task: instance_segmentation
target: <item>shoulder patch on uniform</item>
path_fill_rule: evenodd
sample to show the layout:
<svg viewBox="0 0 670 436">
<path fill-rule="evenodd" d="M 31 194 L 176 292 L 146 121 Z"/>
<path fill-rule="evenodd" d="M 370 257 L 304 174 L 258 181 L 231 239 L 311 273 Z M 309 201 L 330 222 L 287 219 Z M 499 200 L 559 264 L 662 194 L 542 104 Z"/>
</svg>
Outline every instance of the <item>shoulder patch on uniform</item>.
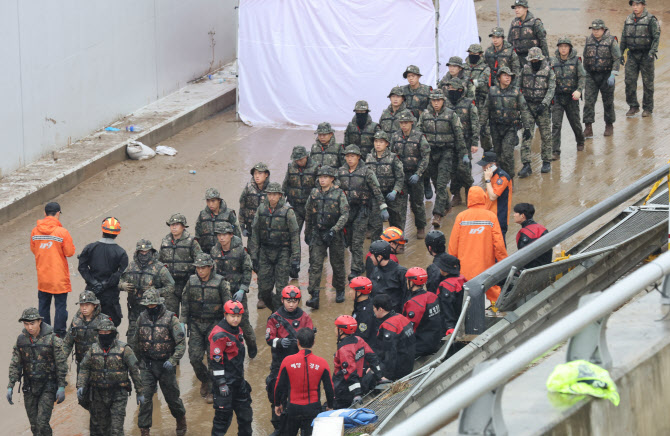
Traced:
<svg viewBox="0 0 670 436">
<path fill-rule="evenodd" d="M 366 331 L 368 327 L 366 323 L 360 323 L 359 325 L 359 329 L 361 332 L 365 332 Z"/>
<path fill-rule="evenodd" d="M 502 179 L 500 177 L 497 181 L 498 186 L 499 185 L 502 185 L 503 183 Z"/>
</svg>

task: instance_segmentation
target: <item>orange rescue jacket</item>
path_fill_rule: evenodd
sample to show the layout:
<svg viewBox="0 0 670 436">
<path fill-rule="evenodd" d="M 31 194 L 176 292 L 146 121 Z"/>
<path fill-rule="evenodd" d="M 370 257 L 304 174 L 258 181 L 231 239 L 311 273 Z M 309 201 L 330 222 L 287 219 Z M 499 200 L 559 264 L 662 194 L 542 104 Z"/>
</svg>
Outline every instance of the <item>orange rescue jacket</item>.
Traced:
<svg viewBox="0 0 670 436">
<path fill-rule="evenodd" d="M 75 249 L 71 236 L 55 216 L 47 216 L 43 219 L 38 221 L 31 234 L 30 245 L 31 250 L 35 256 L 39 291 L 55 294 L 71 292 L 71 286 L 69 268 L 66 258 L 74 255 Z"/>
</svg>

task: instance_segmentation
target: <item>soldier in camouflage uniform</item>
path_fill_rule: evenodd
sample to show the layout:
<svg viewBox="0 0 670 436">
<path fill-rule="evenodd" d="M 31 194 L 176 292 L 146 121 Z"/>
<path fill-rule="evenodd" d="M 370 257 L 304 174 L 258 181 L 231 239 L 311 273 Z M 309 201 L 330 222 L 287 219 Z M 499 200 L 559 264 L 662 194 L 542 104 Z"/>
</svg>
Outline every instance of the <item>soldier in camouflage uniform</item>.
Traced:
<svg viewBox="0 0 670 436">
<path fill-rule="evenodd" d="M 490 86 L 499 86 L 498 77 L 498 70 L 502 67 L 506 67 L 510 69 L 515 76 L 511 86 L 518 88 L 518 81 L 521 75 L 521 69 L 519 59 L 511 44 L 504 39 L 504 30 L 500 27 L 494 27 L 489 35 L 493 44 L 486 49 L 484 56 L 485 60 L 491 71 L 491 81 Z"/>
<path fill-rule="evenodd" d="M 348 280 L 363 274 L 365 269 L 363 248 L 368 222 L 370 216 L 379 214 L 382 221 L 388 221 L 389 215 L 384 197 L 381 192 L 379 182 L 373 170 L 361 161 L 361 153 L 357 145 L 349 145 L 345 150 L 345 156 L 346 164 L 338 169 L 338 176 L 340 187 L 345 193 L 349 206 L 349 217 L 344 229 L 345 245 L 349 247 L 351 254 L 351 268 Z M 373 197 L 378 205 L 375 209 L 371 209 Z"/>
<path fill-rule="evenodd" d="M 529 50 L 527 61 L 522 70 L 521 89 L 534 122 L 531 128 L 531 134 L 533 133 L 535 124 L 539 127 L 541 139 L 541 157 L 543 162 L 541 172 L 546 173 L 551 171 L 552 150 L 551 121 L 551 107 L 556 87 L 556 77 L 550 61 L 546 59 L 538 47 L 534 47 Z M 530 139 L 524 139 L 520 151 L 523 167 L 518 175 L 522 178 L 532 174 L 530 159 L 532 135 Z"/>
<path fill-rule="evenodd" d="M 79 372 L 79 366 L 85 354 L 93 343 L 97 340 L 97 327 L 101 321 L 111 319 L 108 315 L 101 313 L 100 302 L 93 291 L 82 291 L 76 304 L 80 306 L 72 321 L 63 341 L 63 351 L 66 357 L 69 356 L 74 347 L 75 353 L 75 359 L 77 366 L 77 372 Z"/>
<path fill-rule="evenodd" d="M 136 356 L 130 346 L 116 338 L 117 330 L 111 320 L 103 320 L 98 326 L 98 341 L 93 343 L 83 359 L 77 379 L 77 396 L 80 402 L 87 396 L 90 402 L 90 436 L 100 435 L 119 436 L 125 435 L 123 429 L 129 393 L 132 391 L 129 375 L 135 388 L 137 401 L 140 406 L 144 405 L 145 400 L 143 387 Z"/>
<path fill-rule="evenodd" d="M 52 435 L 52 430 L 49 423 L 55 402 L 60 403 L 64 402 L 67 370 L 67 357 L 63 352 L 61 340 L 55 334 L 51 326 L 42 322 L 42 318 L 36 308 L 29 308 L 24 310 L 19 321 L 23 323 L 24 327 L 13 348 L 11 361 L 9 367 L 9 379 L 7 397 L 9 404 L 13 405 L 13 391 L 15 383 L 23 381 L 24 402 L 33 435 Z"/>
<path fill-rule="evenodd" d="M 491 86 L 489 93 L 489 97 L 485 106 L 481 108 L 481 121 L 489 123 L 495 152 L 497 156 L 497 162 L 502 169 L 510 175 L 514 174 L 514 147 L 518 144 L 519 140 L 517 131 L 523 126 L 524 130 L 523 135 L 524 140 L 530 139 L 532 135 L 530 130 L 533 122 L 524 97 L 519 90 L 511 86 L 513 74 L 509 68 L 501 67 L 498 72 L 500 86 Z"/>
<path fill-rule="evenodd" d="M 402 162 L 397 155 L 389 150 L 390 139 L 388 134 L 382 130 L 375 133 L 374 142 L 374 152 L 370 153 L 366 161 L 366 165 L 373 171 L 376 176 L 380 186 L 381 193 L 385 197 L 389 216 L 389 226 L 398 226 L 402 222 L 401 217 L 401 208 L 397 199 L 398 194 L 402 192 L 404 187 L 404 174 Z M 381 218 L 381 214 L 372 214 L 369 218 L 369 224 L 372 229 L 371 240 L 374 241 L 379 239 L 383 231 L 383 222 Z M 380 205 L 375 198 L 371 198 L 371 210 L 379 210 Z"/>
<path fill-rule="evenodd" d="M 259 162 L 251 168 L 250 173 L 252 178 L 247 184 L 241 193 L 239 201 L 240 205 L 239 213 L 240 217 L 240 222 L 242 229 L 242 235 L 246 237 L 251 237 L 251 230 L 254 216 L 258 207 L 266 198 L 266 189 L 270 182 L 270 171 L 267 165 L 263 162 Z"/>
<path fill-rule="evenodd" d="M 218 190 L 214 188 L 208 188 L 205 193 L 206 207 L 200 213 L 196 221 L 195 228 L 195 238 L 198 242 L 203 252 L 209 253 L 216 243 L 216 237 L 214 231 L 214 227 L 217 222 L 229 222 L 233 227 L 236 236 L 242 237 L 235 211 L 228 208 L 226 202 L 222 199 Z"/>
<path fill-rule="evenodd" d="M 475 89 L 475 101 L 477 107 L 481 107 L 485 104 L 489 91 L 491 70 L 487 64 L 483 55 L 484 51 L 480 44 L 472 44 L 468 49 L 469 54 L 464 69 L 464 76 L 466 80 L 470 82 Z M 486 150 L 491 150 L 492 144 L 488 124 L 484 123 L 480 125 L 480 140 L 482 147 Z"/>
<path fill-rule="evenodd" d="M 186 349 L 185 333 L 175 313 L 168 311 L 163 304 L 164 300 L 155 289 L 150 289 L 145 292 L 140 304 L 146 307 L 136 322 L 136 334 L 131 340 L 132 347 L 140 364 L 140 373 L 146 400 L 139 409 L 138 423 L 142 436 L 148 436 L 152 425 L 153 397 L 159 383 L 164 397 L 172 415 L 176 420 L 176 435 L 181 436 L 186 434 L 187 428 L 184 405 L 180 397 L 180 391 L 176 375 L 176 366 L 185 353 Z"/>
<path fill-rule="evenodd" d="M 289 275 L 297 277 L 300 269 L 301 248 L 300 243 L 300 233 L 292 207 L 286 203 L 281 186 L 277 183 L 271 183 L 266 190 L 268 196 L 258 208 L 252 227 L 253 231 L 249 243 L 249 252 L 254 270 L 257 274 L 259 299 L 263 300 L 266 307 L 273 312 L 281 306 L 281 290 L 289 283 Z"/>
<path fill-rule="evenodd" d="M 317 127 L 315 133 L 317 136 L 317 140 L 312 146 L 310 154 L 310 160 L 317 168 L 323 166 L 328 166 L 339 167 L 343 162 L 343 158 L 342 154 L 343 150 L 343 146 L 336 141 L 331 124 L 327 122 L 322 122 Z"/>
<path fill-rule="evenodd" d="M 423 111 L 428 107 L 429 101 L 429 97 L 432 87 L 428 85 L 422 84 L 420 82 L 421 75 L 419 67 L 409 64 L 402 76 L 408 81 L 408 85 L 402 87 L 405 100 L 406 108 L 411 111 L 415 118 L 418 118 Z"/>
<path fill-rule="evenodd" d="M 225 223 L 216 223 L 215 230 L 218 242 L 211 250 L 211 255 L 216 267 L 216 272 L 224 277 L 228 283 L 234 300 L 240 301 L 245 309 L 241 325 L 247 343 L 250 358 L 255 358 L 257 351 L 255 332 L 250 326 L 247 302 L 247 296 L 252 277 L 252 264 L 251 259 L 240 238 L 235 236 L 231 224 Z M 261 308 L 265 308 L 264 303 Z"/>
<path fill-rule="evenodd" d="M 451 203 L 452 207 L 459 206 L 463 201 L 460 194 L 462 187 L 465 191 L 466 204 L 468 191 L 473 182 L 471 167 L 472 153 L 476 153 L 479 136 L 481 130 L 479 112 L 474 100 L 465 93 L 465 84 L 463 80 L 455 78 L 449 81 L 447 86 L 445 106 L 457 113 L 461 122 L 466 149 L 467 149 L 468 159 L 453 159 L 453 166 L 451 174 L 451 191 L 453 198 Z"/>
<path fill-rule="evenodd" d="M 390 149 L 402 160 L 405 177 L 405 191 L 401 193 L 399 197 L 402 225 L 397 226 L 405 232 L 408 196 L 417 229 L 417 239 L 425 238 L 426 217 L 422 177 L 427 170 L 430 157 L 430 147 L 423 133 L 415 126 L 416 120 L 410 111 L 403 111 L 398 117 L 400 129 L 394 133 L 391 138 Z"/>
<path fill-rule="evenodd" d="M 137 242 L 135 254 L 129 266 L 122 275 L 119 284 L 119 289 L 128 293 L 128 313 L 129 325 L 127 333 L 128 341 L 134 334 L 137 319 L 144 308 L 140 303 L 146 290 L 151 288 L 156 290 L 166 299 L 170 298 L 173 302 L 179 300 L 184 284 L 179 291 L 175 291 L 175 282 L 166 266 L 158 261 L 156 251 L 149 240 L 143 238 Z M 179 292 L 179 296 L 175 297 L 175 292 Z"/>
<path fill-rule="evenodd" d="M 527 63 L 527 56 L 531 48 L 536 47 L 540 48 L 544 57 L 549 57 L 548 47 L 546 37 L 546 32 L 541 20 L 528 11 L 529 5 L 527 0 L 515 0 L 511 8 L 515 10 L 516 18 L 512 21 L 508 34 L 508 38 L 519 58 L 521 67 Z"/>
<path fill-rule="evenodd" d="M 383 112 L 380 118 L 379 123 L 380 128 L 390 136 L 399 129 L 399 123 L 397 118 L 400 113 L 407 108 L 404 95 L 404 91 L 402 87 L 396 85 L 391 91 L 388 96 L 390 100 L 390 104 Z M 333 168 L 339 168 L 340 165 Z"/>
<path fill-rule="evenodd" d="M 211 383 L 208 370 L 203 361 L 208 350 L 208 336 L 212 329 L 223 317 L 223 304 L 232 298 L 228 282 L 220 275 L 213 272 L 214 262 L 209 254 L 199 253 L 193 264 L 196 269 L 196 273 L 190 277 L 184 289 L 182 297 L 182 312 L 180 316 L 180 322 L 187 325 L 188 333 L 188 350 L 190 362 L 197 377 L 201 381 L 200 393 L 211 405 L 213 401 Z"/>
<path fill-rule="evenodd" d="M 309 292 L 312 298 L 307 301 L 306 305 L 316 310 L 319 306 L 320 290 L 324 260 L 328 255 L 333 272 L 332 283 L 336 291 L 336 302 L 344 302 L 345 282 L 346 275 L 344 263 L 344 244 L 342 231 L 349 218 L 349 206 L 346 196 L 342 190 L 333 184 L 337 176 L 337 170 L 328 166 L 319 168 L 318 177 L 319 187 L 313 189 L 306 204 L 305 241 L 309 248 Z"/>
<path fill-rule="evenodd" d="M 595 120 L 595 104 L 598 98 L 598 92 L 602 94 L 604 113 L 604 118 L 606 125 L 604 136 L 611 136 L 613 132 L 613 124 L 616 119 L 614 108 L 614 101 L 615 79 L 619 72 L 621 54 L 615 37 L 610 34 L 602 19 L 595 19 L 589 28 L 593 32 L 586 39 L 583 57 L 584 67 L 587 74 L 585 80 L 585 101 L 583 119 L 585 125 L 584 134 L 585 138 L 593 138 L 592 124 Z"/>
<path fill-rule="evenodd" d="M 373 121 L 369 114 L 370 110 L 367 101 L 360 100 L 356 103 L 354 108 L 355 116 L 348 125 L 344 133 L 344 145 L 358 145 L 364 160 L 366 159 L 368 154 L 373 150 L 373 138 L 376 131 L 380 129 L 379 124 Z"/>
<path fill-rule="evenodd" d="M 446 96 L 448 83 L 451 79 L 455 78 L 463 80 L 467 90 L 467 94 L 470 99 L 474 99 L 475 95 L 475 86 L 468 80 L 466 80 L 465 66 L 462 58 L 458 56 L 451 56 L 447 64 L 448 71 L 438 83 L 438 88 L 442 90 Z"/>
<path fill-rule="evenodd" d="M 300 233 L 302 230 L 305 218 L 305 205 L 311 191 L 316 185 L 316 178 L 317 166 L 310 158 L 304 146 L 297 146 L 293 148 L 291 158 L 292 162 L 288 164 L 287 171 L 282 186 L 286 196 L 286 200 L 293 208 Z M 245 314 L 247 310 L 245 306 Z"/>
<path fill-rule="evenodd" d="M 645 9 L 646 0 L 629 0 L 633 12 L 626 18 L 621 38 L 620 49 L 622 54 L 628 49 L 627 62 L 622 55 L 620 63 L 625 66 L 625 86 L 626 100 L 630 108 L 625 116 L 632 116 L 639 112 L 639 102 L 637 96 L 637 85 L 638 77 L 641 73 L 643 86 L 643 110 L 642 117 L 647 117 L 652 114 L 654 105 L 654 63 L 656 58 L 660 40 L 661 28 L 657 18 Z"/>
<path fill-rule="evenodd" d="M 418 123 L 417 128 L 424 133 L 430 147 L 430 159 L 427 171 L 426 177 L 431 179 L 436 188 L 436 198 L 433 210 L 433 218 L 432 223 L 434 227 L 439 228 L 441 224 L 441 218 L 447 214 L 451 208 L 450 196 L 448 186 L 454 166 L 454 160 L 469 160 L 464 138 L 462 126 L 458 114 L 444 105 L 446 98 L 439 88 L 431 93 L 431 108 L 424 110 Z"/>
<path fill-rule="evenodd" d="M 584 89 L 586 72 L 583 67 L 581 59 L 577 55 L 568 37 L 559 38 L 555 55 L 551 60 L 552 67 L 556 76 L 556 91 L 554 97 L 554 103 L 552 107 L 552 160 L 560 159 L 561 133 L 564 112 L 575 135 L 578 151 L 582 151 L 584 147 L 584 137 L 581 127 L 579 101 Z"/>
</svg>

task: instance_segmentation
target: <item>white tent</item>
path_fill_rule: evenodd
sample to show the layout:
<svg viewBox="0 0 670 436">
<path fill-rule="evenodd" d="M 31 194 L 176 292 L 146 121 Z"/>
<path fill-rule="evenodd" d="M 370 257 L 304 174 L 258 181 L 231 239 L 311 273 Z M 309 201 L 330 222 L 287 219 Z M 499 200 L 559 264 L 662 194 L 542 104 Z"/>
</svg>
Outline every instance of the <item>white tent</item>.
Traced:
<svg viewBox="0 0 670 436">
<path fill-rule="evenodd" d="M 387 94 L 393 86 L 407 84 L 402 75 L 407 65 L 418 65 L 423 75 L 421 82 L 435 86 L 437 79 L 446 72 L 445 62 L 453 55 L 465 56 L 468 45 L 479 41 L 473 0 L 441 0 L 438 34 L 436 39 L 436 12 L 432 0 L 240 0 L 238 50 L 239 98 L 238 113 L 246 124 L 281 127 L 296 126 L 312 128 L 322 121 L 329 121 L 335 127 L 343 128 L 353 117 L 353 108 L 356 100 L 368 100 L 374 120 L 378 119 L 383 109 L 389 104 Z M 438 74 L 436 55 L 438 45 L 441 70 Z"/>
</svg>

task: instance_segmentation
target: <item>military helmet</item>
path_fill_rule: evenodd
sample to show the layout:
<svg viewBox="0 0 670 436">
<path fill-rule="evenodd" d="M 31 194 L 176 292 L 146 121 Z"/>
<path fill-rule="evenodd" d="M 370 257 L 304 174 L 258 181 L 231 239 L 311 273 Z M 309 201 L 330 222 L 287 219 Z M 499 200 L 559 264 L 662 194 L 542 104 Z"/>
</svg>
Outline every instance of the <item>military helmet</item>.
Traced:
<svg viewBox="0 0 670 436">
<path fill-rule="evenodd" d="M 452 78 L 448 80 L 447 85 L 451 86 L 455 89 L 465 89 L 465 84 L 463 80 L 458 78 Z"/>
<path fill-rule="evenodd" d="M 194 266 L 197 267 L 214 266 L 214 262 L 212 258 L 209 254 L 201 252 L 197 254 L 193 263 Z"/>
<path fill-rule="evenodd" d="M 328 166 L 321 166 L 318 171 L 318 172 L 317 176 L 321 176 L 325 175 L 326 176 L 337 177 L 337 172 L 335 168 Z"/>
<path fill-rule="evenodd" d="M 538 47 L 533 47 L 528 51 L 527 60 L 530 61 L 541 61 L 545 59 L 544 55 L 542 53 L 541 49 Z"/>
<path fill-rule="evenodd" d="M 146 239 L 140 239 L 136 244 L 136 251 L 149 251 L 153 250 L 152 242 Z"/>
<path fill-rule="evenodd" d="M 260 162 L 256 164 L 250 169 L 250 173 L 253 177 L 254 171 L 267 172 L 269 176 L 270 175 L 270 171 L 267 165 L 268 164 L 262 163 L 264 162 Z"/>
<path fill-rule="evenodd" d="M 369 106 L 367 101 L 361 100 L 362 101 L 357 101 L 355 105 L 354 112 L 359 111 L 365 111 L 369 112 L 370 111 Z"/>
<path fill-rule="evenodd" d="M 361 152 L 359 147 L 358 146 L 354 144 L 351 144 L 347 146 L 344 151 L 344 155 L 351 154 L 355 154 L 359 156 L 361 156 Z"/>
<path fill-rule="evenodd" d="M 323 134 L 334 133 L 334 131 L 330 123 L 328 122 L 323 122 L 319 124 L 318 125 L 315 134 Z"/>
<path fill-rule="evenodd" d="M 504 66 L 498 69 L 497 75 L 499 76 L 504 73 L 505 74 L 509 74 L 507 75 L 513 76 L 515 75 L 508 67 Z"/>
<path fill-rule="evenodd" d="M 206 191 L 205 196 L 205 200 L 216 199 L 222 199 L 218 190 L 214 188 L 208 188 Z"/>
<path fill-rule="evenodd" d="M 432 90 L 429 96 L 429 99 L 432 100 L 440 100 L 438 99 L 446 100 L 446 98 L 442 89 L 436 89 Z"/>
<path fill-rule="evenodd" d="M 110 331 L 117 332 L 117 329 L 112 320 L 107 318 L 103 318 L 100 322 L 96 328 L 97 331 Z"/>
<path fill-rule="evenodd" d="M 397 118 L 399 122 L 407 122 L 407 121 L 415 123 L 416 119 L 410 110 L 404 110 L 402 111 L 401 111 Z"/>
<path fill-rule="evenodd" d="M 298 145 L 293 148 L 291 155 L 291 160 L 295 161 L 309 156 L 307 151 L 305 147 L 303 146 Z"/>
<path fill-rule="evenodd" d="M 375 256 L 381 256 L 385 259 L 389 259 L 392 251 L 392 249 L 388 241 L 382 240 L 378 240 L 373 242 L 370 246 L 370 253 Z"/>
<path fill-rule="evenodd" d="M 419 67 L 418 67 L 414 65 L 409 65 L 403 74 L 403 78 L 405 78 L 406 79 L 408 74 L 410 73 L 415 74 L 419 76 L 423 76 L 421 75 Z"/>
<path fill-rule="evenodd" d="M 214 226 L 214 232 L 215 234 L 219 234 L 234 233 L 234 229 L 232 224 L 230 222 L 226 221 L 217 221 Z"/>
<path fill-rule="evenodd" d="M 164 298 L 160 296 L 159 292 L 154 288 L 150 288 L 146 290 L 145 289 L 142 300 L 141 299 L 140 304 L 144 306 L 153 305 L 158 305 L 164 303 Z"/>
<path fill-rule="evenodd" d="M 589 29 L 607 29 L 607 27 L 605 24 L 604 20 L 600 19 L 595 19 L 594 21 L 593 19 L 591 26 L 590 25 Z"/>
<path fill-rule="evenodd" d="M 278 193 L 283 194 L 282 185 L 277 182 L 273 182 L 269 183 L 265 191 L 267 193 Z"/>
<path fill-rule="evenodd" d="M 464 68 L 463 60 L 461 57 L 457 56 L 453 56 L 449 58 L 449 60 L 446 65 L 449 66 L 458 66 L 462 68 Z"/>
<path fill-rule="evenodd" d="M 80 293 L 78 301 L 74 304 L 82 304 L 86 303 L 97 304 L 95 305 L 100 304 L 100 302 L 96 296 L 94 292 L 86 290 L 81 293 Z"/>
<path fill-rule="evenodd" d="M 186 218 L 183 214 L 179 213 L 174 213 L 176 214 L 171 215 L 169 219 L 165 223 L 169 226 L 173 224 L 180 223 L 185 227 L 188 227 Z"/>
<path fill-rule="evenodd" d="M 389 134 L 382 130 L 380 130 L 374 133 L 374 139 L 381 139 L 385 140 L 390 143 Z"/>
<path fill-rule="evenodd" d="M 562 44 L 566 44 L 570 45 L 571 49 L 573 46 L 571 40 L 569 37 L 562 37 L 558 39 L 557 46 L 561 45 Z"/>
<path fill-rule="evenodd" d="M 483 47 L 479 44 L 471 44 L 468 49 L 467 51 L 470 53 L 482 53 L 484 52 Z"/>
<path fill-rule="evenodd" d="M 388 96 L 389 99 L 392 95 L 395 95 L 404 97 L 404 95 L 405 95 L 403 90 L 402 87 L 398 86 L 394 86 L 396 87 L 393 87 Z"/>
<path fill-rule="evenodd" d="M 518 6 L 522 6 L 526 8 L 529 8 L 528 0 L 515 0 L 514 4 L 510 7 L 513 9 Z"/>
<path fill-rule="evenodd" d="M 646 0 L 629 0 L 629 4 L 631 7 L 633 3 L 641 3 L 646 5 Z"/>
<path fill-rule="evenodd" d="M 19 318 L 19 322 L 28 321 L 40 320 L 44 318 L 39 314 L 38 308 L 31 307 L 26 309 L 22 312 L 21 318 Z"/>
<path fill-rule="evenodd" d="M 503 37 L 503 39 L 505 35 L 504 33 L 504 29 L 500 27 L 494 27 L 489 35 L 489 37 Z"/>
</svg>

